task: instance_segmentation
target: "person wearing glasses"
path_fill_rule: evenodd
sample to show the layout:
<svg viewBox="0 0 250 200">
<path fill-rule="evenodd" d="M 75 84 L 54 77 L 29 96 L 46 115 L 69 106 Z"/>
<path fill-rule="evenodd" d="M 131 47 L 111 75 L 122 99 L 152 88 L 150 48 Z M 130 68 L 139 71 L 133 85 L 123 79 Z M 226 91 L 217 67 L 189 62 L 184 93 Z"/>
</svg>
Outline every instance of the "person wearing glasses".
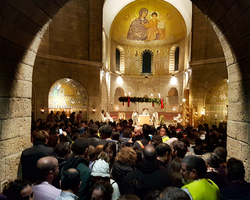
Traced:
<svg viewBox="0 0 250 200">
<path fill-rule="evenodd" d="M 197 156 L 185 156 L 182 161 L 182 164 L 180 172 L 182 174 L 184 186 L 182 188 L 189 196 L 191 200 L 219 200 L 220 198 L 220 193 L 219 188 L 213 181 L 209 179 L 205 179 L 204 176 L 207 170 L 207 168 L 204 160 L 201 158 Z"/>
</svg>

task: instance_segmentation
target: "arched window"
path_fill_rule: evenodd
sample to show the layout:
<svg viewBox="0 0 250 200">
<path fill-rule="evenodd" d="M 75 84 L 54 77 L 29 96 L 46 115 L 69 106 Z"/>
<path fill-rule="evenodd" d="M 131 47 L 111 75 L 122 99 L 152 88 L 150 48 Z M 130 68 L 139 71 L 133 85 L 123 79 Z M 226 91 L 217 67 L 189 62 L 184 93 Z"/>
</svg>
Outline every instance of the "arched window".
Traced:
<svg viewBox="0 0 250 200">
<path fill-rule="evenodd" d="M 151 73 L 152 56 L 152 54 L 149 50 L 145 50 L 147 51 L 144 51 L 142 58 L 142 73 Z"/>
<path fill-rule="evenodd" d="M 179 47 L 177 47 L 175 51 L 175 59 L 174 70 L 177 71 L 179 70 Z"/>
<path fill-rule="evenodd" d="M 116 71 L 120 71 L 120 50 L 116 48 Z"/>
<path fill-rule="evenodd" d="M 178 71 L 179 69 L 179 47 L 176 45 L 174 45 L 170 50 L 170 55 L 169 59 L 170 57 L 169 64 L 169 73 L 173 73 L 174 71 Z"/>
<path fill-rule="evenodd" d="M 125 64 L 124 60 L 125 54 L 124 50 L 121 46 L 117 46 L 116 51 L 116 71 L 119 72 L 123 74 L 124 72 L 124 62 Z"/>
</svg>

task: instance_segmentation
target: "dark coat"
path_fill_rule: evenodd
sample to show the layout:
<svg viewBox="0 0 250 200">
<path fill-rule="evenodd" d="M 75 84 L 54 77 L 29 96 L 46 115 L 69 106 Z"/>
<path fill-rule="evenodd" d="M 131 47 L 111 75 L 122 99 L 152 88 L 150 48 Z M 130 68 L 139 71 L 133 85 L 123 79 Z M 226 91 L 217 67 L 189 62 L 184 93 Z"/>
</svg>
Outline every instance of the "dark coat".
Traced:
<svg viewBox="0 0 250 200">
<path fill-rule="evenodd" d="M 169 186 L 171 186 L 171 180 L 168 174 L 165 170 L 161 170 L 158 166 L 154 161 L 143 161 L 137 165 L 137 170 L 134 170 L 128 173 L 126 180 L 129 186 L 129 193 L 134 194 L 136 194 L 140 199 L 144 199 L 147 194 L 151 191 L 156 190 L 162 190 Z"/>
<path fill-rule="evenodd" d="M 95 135 L 91 136 L 87 138 L 88 140 L 89 145 L 91 145 L 95 147 L 99 145 L 104 145 L 108 142 L 106 140 L 102 139 L 99 137 Z"/>
<path fill-rule="evenodd" d="M 120 162 L 115 162 L 113 166 L 112 175 L 113 178 L 117 183 L 119 187 L 120 193 L 121 195 L 129 193 L 128 192 L 128 186 L 126 180 L 126 178 L 129 172 L 135 169 L 130 166 L 124 164 Z"/>
<path fill-rule="evenodd" d="M 230 183 L 225 187 L 220 190 L 220 199 L 223 200 L 233 200 L 235 199 L 240 200 L 249 200 L 250 198 L 250 183 L 248 183 L 244 181 L 235 181 Z"/>
<path fill-rule="evenodd" d="M 38 176 L 37 177 L 36 167 L 37 161 L 41 158 L 47 156 L 53 156 L 53 148 L 45 146 L 45 144 L 40 142 L 36 142 L 33 146 L 23 151 L 21 156 L 22 174 L 23 180 L 27 180 L 33 183 L 36 181 Z"/>
</svg>

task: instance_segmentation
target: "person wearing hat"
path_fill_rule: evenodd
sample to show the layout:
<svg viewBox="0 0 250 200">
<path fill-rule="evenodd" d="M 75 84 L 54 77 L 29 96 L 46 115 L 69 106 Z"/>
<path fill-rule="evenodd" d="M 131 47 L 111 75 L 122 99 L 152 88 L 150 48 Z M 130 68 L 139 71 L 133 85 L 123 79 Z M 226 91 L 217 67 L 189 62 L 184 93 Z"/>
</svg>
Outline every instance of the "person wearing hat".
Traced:
<svg viewBox="0 0 250 200">
<path fill-rule="evenodd" d="M 112 179 L 110 177 L 110 172 L 109 163 L 107 162 L 109 158 L 108 157 L 107 153 L 103 152 L 97 157 L 99 158 L 93 165 L 92 171 L 91 173 L 93 186 L 96 182 L 101 181 L 106 181 L 110 183 L 112 185 L 113 189 L 112 200 L 117 200 L 120 196 L 119 188 L 117 183 Z"/>
</svg>

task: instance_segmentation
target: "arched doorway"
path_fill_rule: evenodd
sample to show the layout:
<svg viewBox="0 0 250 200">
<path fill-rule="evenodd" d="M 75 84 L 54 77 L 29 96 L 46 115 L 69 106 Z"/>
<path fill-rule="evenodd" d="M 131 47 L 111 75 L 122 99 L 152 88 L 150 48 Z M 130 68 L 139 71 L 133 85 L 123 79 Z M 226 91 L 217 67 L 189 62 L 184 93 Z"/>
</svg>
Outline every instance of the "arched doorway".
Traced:
<svg viewBox="0 0 250 200">
<path fill-rule="evenodd" d="M 205 102 L 205 121 L 211 128 L 212 124 L 217 126 L 222 122 L 226 123 L 228 118 L 227 114 L 228 114 L 227 108 L 228 106 L 228 85 L 227 80 L 221 80 L 213 85 L 208 91 L 206 95 Z"/>
<path fill-rule="evenodd" d="M 68 118 L 72 112 L 74 112 L 78 113 L 78 111 L 82 111 L 82 117 L 83 121 L 88 119 L 87 113 L 88 109 L 88 95 L 86 90 L 83 85 L 73 79 L 65 78 L 57 81 L 51 86 L 48 97 L 48 106 L 49 112 L 54 110 L 54 114 L 59 111 L 60 115 L 64 110 Z"/>
<path fill-rule="evenodd" d="M 174 88 L 171 88 L 168 92 L 167 98 L 168 102 L 167 101 L 168 112 L 174 112 L 178 111 L 179 103 L 178 93 L 177 89 L 173 87 Z"/>
</svg>

